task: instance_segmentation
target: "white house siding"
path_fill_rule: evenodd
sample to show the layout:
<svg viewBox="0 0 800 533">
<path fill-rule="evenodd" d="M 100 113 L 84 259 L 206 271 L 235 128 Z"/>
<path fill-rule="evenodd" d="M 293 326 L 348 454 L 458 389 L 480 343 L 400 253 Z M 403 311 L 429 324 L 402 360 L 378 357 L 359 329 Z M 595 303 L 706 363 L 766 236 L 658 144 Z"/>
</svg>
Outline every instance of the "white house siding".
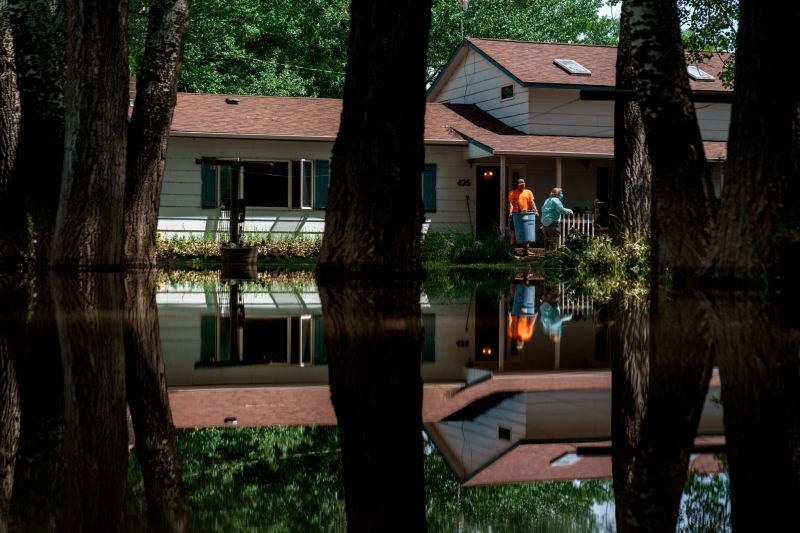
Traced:
<svg viewBox="0 0 800 533">
<path fill-rule="evenodd" d="M 696 110 L 697 118 L 701 133 L 703 139 L 713 141 L 727 141 L 730 122 L 731 104 L 715 103 L 696 103 Z"/>
<path fill-rule="evenodd" d="M 580 100 L 580 90 L 564 89 L 531 89 L 529 101 L 529 119 L 528 133 L 543 135 L 585 136 L 596 137 L 614 137 L 614 106 L 612 101 L 598 101 Z"/>
<path fill-rule="evenodd" d="M 437 102 L 474 104 L 505 123 L 528 134 L 528 91 L 520 85 L 515 83 L 512 79 L 483 57 L 469 49 L 462 61 L 451 70 L 452 76 L 446 82 L 435 98 Z M 514 85 L 514 97 L 503 100 L 500 97 L 500 88 L 508 85 Z"/>
<path fill-rule="evenodd" d="M 468 161 L 463 158 L 464 146 L 429 145 L 425 146 L 425 162 L 437 164 L 436 194 L 437 200 L 437 211 L 424 213 L 429 224 L 427 229 L 431 231 L 455 231 L 466 232 L 470 231 L 470 213 L 474 224 L 475 206 L 474 181 L 473 177 L 474 170 L 470 168 Z M 470 206 L 467 210 L 467 196 L 469 196 Z"/>
</svg>

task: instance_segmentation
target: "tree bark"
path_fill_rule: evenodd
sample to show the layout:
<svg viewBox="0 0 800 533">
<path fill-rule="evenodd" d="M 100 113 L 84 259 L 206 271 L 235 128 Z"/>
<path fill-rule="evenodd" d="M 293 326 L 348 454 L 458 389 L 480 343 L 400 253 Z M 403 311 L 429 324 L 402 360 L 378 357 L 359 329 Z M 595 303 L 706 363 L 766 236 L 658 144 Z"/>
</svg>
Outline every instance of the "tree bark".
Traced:
<svg viewBox="0 0 800 533">
<path fill-rule="evenodd" d="M 627 241 L 650 238 L 651 205 L 650 200 L 652 170 L 647 152 L 645 131 L 639 101 L 634 98 L 629 99 L 619 99 L 615 102 L 614 131 L 614 161 L 610 227 L 612 237 L 617 244 Z M 633 65 L 631 49 L 630 5 L 624 1 L 620 17 L 620 32 L 617 50 L 616 75 L 616 86 L 619 91 L 636 91 L 636 72 Z"/>
<path fill-rule="evenodd" d="M 796 237 L 800 223 L 800 87 L 784 84 L 787 65 L 796 64 L 796 58 L 785 44 L 785 37 L 794 33 L 800 23 L 800 5 L 741 0 L 735 70 L 736 91 L 733 99 L 724 186 L 722 190 L 719 226 L 714 244 L 716 261 L 714 276 L 721 282 L 735 283 L 740 281 L 759 282 L 797 287 L 800 279 L 800 240 Z"/>
<path fill-rule="evenodd" d="M 186 504 L 176 441 L 176 436 L 169 403 L 159 331 L 158 312 L 155 297 L 154 271 L 128 273 L 125 277 L 125 312 L 124 334 L 127 396 L 136 440 L 136 450 L 144 481 L 150 531 L 184 531 L 186 527 Z"/>
<path fill-rule="evenodd" d="M 16 160 L 8 190 L 11 201 L 6 234 L 12 241 L 13 251 L 17 252 L 11 260 L 18 263 L 22 253 L 28 254 L 28 259 L 40 264 L 48 263 L 50 255 L 60 190 L 64 143 L 64 4 L 57 0 L 9 0 L 8 7 L 12 30 L 20 108 L 19 130 Z"/>
<path fill-rule="evenodd" d="M 797 515 L 797 505 L 800 500 L 800 355 L 800 344 L 797 337 L 799 325 L 793 296 L 785 295 L 778 300 L 765 301 L 760 294 L 737 292 L 715 294 L 715 341 L 720 354 L 721 397 L 724 408 L 724 419 L 731 492 L 731 517 L 734 531 L 791 531 Z"/>
<path fill-rule="evenodd" d="M 348 56 L 341 125 L 333 150 L 329 196 L 325 233 L 318 270 L 320 275 L 370 275 L 417 276 L 421 274 L 420 241 L 422 219 L 421 177 L 424 163 L 425 65 L 432 1 L 417 2 L 411 0 L 370 2 L 366 0 L 354 0 L 351 5 Z"/>
<path fill-rule="evenodd" d="M 352 281 L 340 286 L 321 283 L 320 294 L 325 320 L 325 339 L 329 357 L 329 377 L 332 400 L 337 417 L 342 444 L 346 510 L 349 531 L 426 531 L 423 464 L 422 419 L 422 383 L 420 375 L 420 358 L 422 339 L 419 298 L 420 281 L 410 280 L 371 284 Z"/>
<path fill-rule="evenodd" d="M 9 514 L 20 426 L 20 417 L 18 384 L 14 359 L 22 347 L 20 331 L 23 331 L 24 321 L 23 305 L 25 301 L 24 286 L 19 278 L 9 275 L 0 274 L 0 532 L 4 533 L 9 530 Z"/>
<path fill-rule="evenodd" d="M 64 373 L 65 409 L 64 443 L 65 495 L 64 530 L 69 531 L 118 531 L 123 530 L 128 460 L 128 432 L 126 418 L 125 373 L 122 310 L 122 287 L 120 275 L 85 273 L 73 274 L 51 274 Z"/>
<path fill-rule="evenodd" d="M 613 394 L 616 415 L 612 423 L 614 454 L 612 459 L 618 531 L 654 531 L 675 532 L 681 496 L 685 484 L 689 462 L 711 375 L 713 361 L 710 338 L 710 304 L 703 295 L 688 293 L 672 293 L 670 300 L 652 304 L 649 313 L 649 344 L 645 350 L 644 338 L 637 339 L 628 350 L 620 354 L 628 359 L 614 365 Z M 646 316 L 642 308 L 635 308 L 630 326 L 641 327 Z"/>
<path fill-rule="evenodd" d="M 0 224 L 5 229 L 0 234 L 0 268 L 6 263 L 16 263 L 19 259 L 20 235 L 13 236 L 7 233 L 13 220 L 12 209 L 19 203 L 19 199 L 11 199 L 9 192 L 12 171 L 16 160 L 20 116 L 19 99 L 14 62 L 13 44 L 8 11 L 8 0 L 0 0 Z"/>
<path fill-rule="evenodd" d="M 712 184 L 689 87 L 685 56 L 682 45 L 676 3 L 670 0 L 626 0 L 630 10 L 631 48 L 638 79 L 637 86 L 645 124 L 648 153 L 652 164 L 651 221 L 651 274 L 660 278 L 668 272 L 674 286 L 692 283 L 708 269 L 712 230 L 715 223 L 716 211 Z"/>
<path fill-rule="evenodd" d="M 127 52 L 127 0 L 112 1 L 92 0 L 67 0 L 67 80 L 65 102 L 65 144 L 63 177 L 58 207 L 52 262 L 58 268 L 100 268 L 119 267 L 122 257 L 122 230 L 129 75 Z"/>
<path fill-rule="evenodd" d="M 143 60 L 137 81 L 137 96 L 128 132 L 127 161 L 124 208 L 124 261 L 129 266 L 154 267 L 156 259 L 156 235 L 168 137 L 176 99 L 176 94 L 183 58 L 183 50 L 188 23 L 188 5 L 186 0 L 153 0 L 150 6 L 148 32 Z"/>
</svg>

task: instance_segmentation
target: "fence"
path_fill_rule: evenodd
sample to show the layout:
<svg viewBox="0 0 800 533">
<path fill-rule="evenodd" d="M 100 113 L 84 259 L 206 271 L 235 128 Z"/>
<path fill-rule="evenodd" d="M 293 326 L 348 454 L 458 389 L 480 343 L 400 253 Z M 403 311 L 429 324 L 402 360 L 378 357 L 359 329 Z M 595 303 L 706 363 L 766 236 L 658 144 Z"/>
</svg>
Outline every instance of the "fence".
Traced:
<svg viewBox="0 0 800 533">
<path fill-rule="evenodd" d="M 581 215 L 563 215 L 561 218 L 561 234 L 559 240 L 559 246 L 563 246 L 571 231 L 574 231 L 587 238 L 591 238 L 595 235 L 594 215 L 590 213 Z"/>
</svg>

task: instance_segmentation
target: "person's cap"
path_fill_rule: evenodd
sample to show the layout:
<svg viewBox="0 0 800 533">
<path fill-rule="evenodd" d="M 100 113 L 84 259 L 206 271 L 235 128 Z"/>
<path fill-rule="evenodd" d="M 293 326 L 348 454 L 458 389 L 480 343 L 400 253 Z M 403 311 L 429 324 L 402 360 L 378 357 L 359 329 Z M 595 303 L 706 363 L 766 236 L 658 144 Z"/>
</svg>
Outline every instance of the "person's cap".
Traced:
<svg viewBox="0 0 800 533">
<path fill-rule="evenodd" d="M 521 178 L 516 181 L 517 186 L 518 185 L 520 184 L 524 184 L 526 183 L 524 179 Z"/>
</svg>

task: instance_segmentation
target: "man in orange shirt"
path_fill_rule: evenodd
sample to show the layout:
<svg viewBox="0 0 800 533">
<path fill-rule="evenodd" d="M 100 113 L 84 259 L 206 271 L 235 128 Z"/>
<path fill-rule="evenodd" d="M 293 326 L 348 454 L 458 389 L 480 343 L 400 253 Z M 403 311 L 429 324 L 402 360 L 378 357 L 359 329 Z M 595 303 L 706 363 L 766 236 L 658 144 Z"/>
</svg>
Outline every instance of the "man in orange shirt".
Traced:
<svg viewBox="0 0 800 533">
<path fill-rule="evenodd" d="M 526 188 L 526 184 L 524 179 L 518 179 L 516 182 L 516 188 L 510 192 L 508 197 L 509 201 L 509 210 L 510 214 L 522 212 L 534 212 L 538 217 L 538 212 L 532 191 Z M 515 245 L 516 241 L 512 217 L 510 226 L 511 230 L 511 243 Z"/>
</svg>

